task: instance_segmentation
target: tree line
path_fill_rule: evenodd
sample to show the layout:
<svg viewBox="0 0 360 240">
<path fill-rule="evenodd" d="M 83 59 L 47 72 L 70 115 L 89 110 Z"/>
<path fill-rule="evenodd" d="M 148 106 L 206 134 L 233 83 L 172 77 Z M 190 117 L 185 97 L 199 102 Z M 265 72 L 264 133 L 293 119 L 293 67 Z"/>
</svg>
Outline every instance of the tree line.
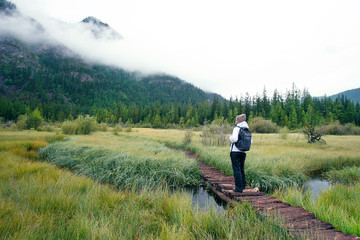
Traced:
<svg viewBox="0 0 360 240">
<path fill-rule="evenodd" d="M 176 125 L 187 127 L 194 127 L 206 124 L 218 119 L 233 124 L 236 116 L 241 113 L 245 113 L 248 117 L 248 121 L 256 117 L 261 117 L 271 121 L 281 127 L 286 127 L 289 129 L 295 129 L 300 128 L 307 124 L 315 126 L 334 122 L 338 121 L 342 124 L 350 123 L 360 126 L 360 110 L 359 103 L 355 103 L 349 100 L 344 96 L 339 97 L 333 101 L 327 96 L 319 98 L 312 97 L 306 89 L 301 91 L 293 85 L 292 89 L 284 94 L 280 94 L 276 89 L 270 98 L 264 88 L 262 95 L 258 94 L 250 98 L 249 94 L 226 101 L 220 100 L 215 96 L 212 102 L 192 103 L 161 103 L 158 101 L 152 104 L 138 104 L 134 103 L 126 104 L 122 102 L 114 102 L 111 106 L 103 107 L 99 107 L 95 105 L 91 107 L 85 107 L 68 104 L 48 103 L 27 104 L 23 101 L 6 98 L 0 98 L 0 116 L 5 120 L 11 120 L 16 121 L 22 115 L 32 116 L 34 110 L 37 109 L 45 121 L 52 122 L 61 122 L 75 119 L 80 115 L 90 115 L 95 117 L 98 122 L 105 122 L 110 124 L 127 123 L 145 127 L 164 128 L 172 127 Z"/>
</svg>

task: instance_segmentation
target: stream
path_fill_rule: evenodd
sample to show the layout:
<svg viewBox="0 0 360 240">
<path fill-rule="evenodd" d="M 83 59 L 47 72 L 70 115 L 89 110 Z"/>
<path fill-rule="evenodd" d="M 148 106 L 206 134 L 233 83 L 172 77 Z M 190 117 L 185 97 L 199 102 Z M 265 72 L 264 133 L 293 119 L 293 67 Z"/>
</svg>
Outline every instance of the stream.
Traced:
<svg viewBox="0 0 360 240">
<path fill-rule="evenodd" d="M 226 209 L 227 204 L 214 194 L 211 190 L 207 190 L 204 186 L 199 186 L 199 187 L 188 189 L 188 191 L 192 196 L 192 207 L 199 210 L 200 211 L 207 211 L 212 208 L 218 212 L 220 214 L 226 212 L 225 207 Z"/>
<path fill-rule="evenodd" d="M 314 178 L 310 180 L 305 184 L 305 188 L 308 189 L 310 189 L 311 195 L 311 196 L 313 199 L 317 197 L 323 192 L 327 191 L 331 186 L 330 182 L 327 181 L 323 179 L 318 178 Z"/>
<path fill-rule="evenodd" d="M 227 204 L 214 194 L 211 190 L 207 190 L 203 185 L 198 187 L 190 188 L 186 190 L 192 195 L 192 207 L 201 211 L 207 211 L 212 208 L 219 213 L 224 213 L 226 208 Z M 305 188 L 310 190 L 311 194 L 311 198 L 313 199 L 319 196 L 323 192 L 327 191 L 331 185 L 328 181 L 318 178 L 314 178 L 305 183 Z"/>
</svg>

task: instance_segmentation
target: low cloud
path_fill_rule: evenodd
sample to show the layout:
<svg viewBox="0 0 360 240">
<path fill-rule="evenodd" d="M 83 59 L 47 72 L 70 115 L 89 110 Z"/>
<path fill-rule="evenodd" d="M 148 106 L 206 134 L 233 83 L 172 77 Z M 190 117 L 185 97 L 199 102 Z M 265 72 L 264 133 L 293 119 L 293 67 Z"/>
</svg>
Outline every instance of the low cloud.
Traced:
<svg viewBox="0 0 360 240">
<path fill-rule="evenodd" d="M 252 96 L 266 88 L 269 96 L 276 89 L 282 92 L 291 88 L 293 82 L 301 89 L 307 87 L 313 96 L 328 95 L 359 86 L 360 34 L 355 30 L 360 20 L 359 15 L 356 11 L 360 5 L 359 1 L 350 1 L 346 4 L 328 1 L 313 2 L 308 0 L 301 4 L 284 1 L 262 1 L 260 5 L 250 2 L 242 2 L 231 0 L 226 4 L 220 4 L 216 1 L 184 1 L 173 3 L 166 1 L 124 1 L 107 0 L 101 4 L 97 1 L 65 1 L 35 0 L 30 2 L 25 0 L 14 1 L 29 15 L 34 17 L 43 25 L 44 33 L 33 34 L 34 27 L 22 19 L 8 19 L 0 22 L 0 31 L 12 31 L 28 41 L 41 41 L 61 43 L 90 62 L 115 65 L 128 70 L 149 73 L 162 71 L 176 76 L 205 90 L 219 93 L 228 98 L 243 95 L 247 92 Z M 73 19 L 87 17 L 82 14 L 91 14 L 115 28 L 124 38 L 119 41 L 106 37 L 95 38 L 92 30 Z M 57 16 L 52 20 L 49 16 Z"/>
<path fill-rule="evenodd" d="M 64 45 L 87 61 L 92 63 L 96 63 L 114 65 L 133 71 L 141 70 L 146 73 L 159 72 L 159 61 L 154 54 L 143 48 L 135 43 L 124 38 L 120 34 L 115 36 L 112 30 L 107 31 L 106 29 L 94 28 L 89 24 L 85 24 L 80 22 L 76 23 L 68 23 L 52 19 L 47 19 L 40 22 L 36 20 L 18 13 L 10 15 L 0 14 L 0 33 L 10 34 L 23 41 L 31 44 L 44 43 L 51 45 Z"/>
<path fill-rule="evenodd" d="M 1 13 L 0 16 L 0 33 L 12 35 L 26 42 L 31 43 L 37 43 L 43 41 L 50 41 L 49 37 L 40 23 L 39 23 L 34 19 L 25 16 L 16 12 L 10 15 Z"/>
</svg>

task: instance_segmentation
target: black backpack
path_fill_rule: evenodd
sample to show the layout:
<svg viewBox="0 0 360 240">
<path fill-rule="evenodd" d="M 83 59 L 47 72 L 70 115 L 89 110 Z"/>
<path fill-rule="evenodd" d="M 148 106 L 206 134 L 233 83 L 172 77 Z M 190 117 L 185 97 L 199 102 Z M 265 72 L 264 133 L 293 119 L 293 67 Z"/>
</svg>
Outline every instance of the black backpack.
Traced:
<svg viewBox="0 0 360 240">
<path fill-rule="evenodd" d="M 250 130 L 249 128 L 239 127 L 240 128 L 238 137 L 238 141 L 235 144 L 236 147 L 241 151 L 249 151 L 252 143 L 251 138 L 252 140 L 252 135 Z"/>
</svg>

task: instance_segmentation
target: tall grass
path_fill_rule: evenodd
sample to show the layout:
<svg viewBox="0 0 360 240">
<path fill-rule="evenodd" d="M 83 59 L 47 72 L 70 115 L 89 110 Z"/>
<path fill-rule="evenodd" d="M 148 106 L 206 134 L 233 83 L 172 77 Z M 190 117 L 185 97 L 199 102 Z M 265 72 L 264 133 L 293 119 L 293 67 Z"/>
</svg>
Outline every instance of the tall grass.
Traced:
<svg viewBox="0 0 360 240">
<path fill-rule="evenodd" d="M 198 185 L 200 181 L 200 176 L 197 164 L 194 159 L 189 159 L 182 153 L 169 149 L 162 144 L 155 141 L 122 133 L 117 136 L 110 133 L 95 133 L 90 136 L 82 136 L 72 137 L 70 141 L 53 144 L 39 151 L 45 159 L 60 166 L 67 167 L 76 171 L 77 173 L 89 176 L 102 182 L 114 184 L 119 187 L 131 187 L 129 186 L 144 187 L 157 186 L 165 184 L 170 187 L 177 187 Z"/>
<path fill-rule="evenodd" d="M 360 143 L 360 136 L 326 136 L 327 145 L 315 145 L 307 144 L 306 140 L 302 134 L 287 133 L 286 138 L 282 138 L 277 134 L 253 134 L 254 142 L 251 150 L 247 155 L 245 163 L 246 176 L 248 184 L 270 193 L 276 190 L 275 195 L 283 201 L 302 206 L 308 210 L 314 212 L 318 218 L 331 223 L 339 229 L 345 232 L 359 235 L 359 191 Z M 228 147 L 204 146 L 196 133 L 191 145 L 183 146 L 176 136 L 182 133 L 146 130 L 145 134 L 150 137 L 152 135 L 170 145 L 178 147 L 186 147 L 200 155 L 200 160 L 215 167 L 228 175 L 232 175 L 232 170 Z M 299 190 L 304 182 L 309 178 L 320 175 L 335 183 L 341 183 L 346 185 L 337 185 L 319 198 L 312 200 L 309 192 L 304 194 Z M 139 136 L 143 130 L 137 129 Z M 284 193 L 277 189 L 286 189 Z"/>
<path fill-rule="evenodd" d="M 300 186 L 311 177 L 320 175 L 331 170 L 339 170 L 345 167 L 360 166 L 360 137 L 356 136 L 327 136 L 328 145 L 315 145 L 307 144 L 305 138 L 300 134 L 291 134 L 285 139 L 278 138 L 278 134 L 253 134 L 254 138 L 254 142 L 252 148 L 247 154 L 245 164 L 245 168 L 248 183 L 254 187 L 258 187 L 263 191 L 270 192 L 276 189 L 288 186 Z M 205 146 L 198 141 L 193 141 L 188 148 L 200 155 L 200 160 L 211 165 L 229 175 L 233 174 L 229 155 L 230 147 Z M 168 143 L 171 145 L 182 147 L 180 143 Z"/>
<path fill-rule="evenodd" d="M 128 154 L 107 150 L 94 148 L 86 146 L 79 146 L 73 145 L 69 141 L 65 143 L 56 143 L 41 149 L 40 153 L 43 159 L 62 167 L 66 167 L 73 170 L 78 174 L 88 176 L 103 183 L 107 183 L 115 185 L 120 188 L 127 187 L 152 187 L 166 184 L 170 187 L 189 186 L 198 185 L 200 181 L 200 177 L 196 161 L 185 159 L 162 158 L 148 157 L 138 157 Z"/>
<path fill-rule="evenodd" d="M 360 166 L 360 136 L 326 136 L 327 145 L 316 145 L 308 144 L 306 139 L 303 134 L 288 133 L 286 138 L 280 138 L 278 134 L 253 134 L 254 141 L 251 151 L 248 152 L 245 163 L 245 169 L 247 177 L 247 182 L 254 187 L 258 187 L 263 191 L 270 192 L 276 189 L 283 188 L 287 186 L 301 186 L 310 178 L 334 170 L 340 170 L 346 167 Z M 211 165 L 229 175 L 233 175 L 229 154 L 230 146 L 208 146 L 203 144 L 200 136 L 201 132 L 193 132 L 192 142 L 186 146 L 181 142 L 185 132 L 178 130 L 166 130 L 144 129 L 137 128 L 132 135 L 164 142 L 168 145 L 180 148 L 186 148 L 195 152 L 200 155 L 200 160 Z"/>
<path fill-rule="evenodd" d="M 285 194 L 279 194 L 280 190 L 275 191 L 275 195 L 283 201 L 288 202 L 293 205 L 299 205 L 315 213 L 318 218 L 331 223 L 337 228 L 345 232 L 358 235 L 359 217 L 358 213 L 360 208 L 358 199 L 360 156 L 360 136 L 325 136 L 327 145 L 315 145 L 307 144 L 305 137 L 301 134 L 287 133 L 286 138 L 282 138 L 277 134 L 253 134 L 254 142 L 251 150 L 247 155 L 245 163 L 246 176 L 248 184 L 254 187 L 258 187 L 263 191 L 272 192 L 277 189 L 287 189 Z M 194 140 L 186 147 L 200 155 L 200 160 L 215 167 L 228 175 L 232 175 L 232 169 L 229 154 L 229 147 L 206 146 L 202 144 L 200 139 L 195 132 Z M 311 199 L 310 193 L 303 194 L 301 190 L 292 190 L 300 188 L 310 177 L 321 175 L 335 183 L 349 184 L 346 186 L 338 185 L 315 200 Z M 184 147 L 178 139 L 182 133 L 146 130 L 146 135 L 150 137 L 152 135 L 172 146 Z M 138 135 L 143 131 L 138 128 Z"/>
<path fill-rule="evenodd" d="M 102 185 L 84 176 L 77 176 L 65 169 L 59 169 L 55 165 L 30 159 L 27 155 L 12 153 L 18 145 L 33 146 L 26 151 L 33 151 L 32 147 L 43 145 L 35 142 L 46 142 L 44 136 L 33 132 L 20 132 L 13 136 L 0 132 L 1 141 L 0 146 L 0 239 L 7 239 L 293 239 L 288 233 L 274 224 L 258 217 L 251 209 L 249 205 L 237 205 L 227 213 L 219 215 L 214 209 L 206 212 L 199 212 L 191 207 L 191 196 L 185 192 L 178 191 L 172 192 L 162 188 L 138 190 L 133 188 L 117 192 L 112 185 Z"/>
<path fill-rule="evenodd" d="M 289 166 L 278 166 L 272 162 L 266 162 L 266 160 L 258 159 L 251 159 L 251 153 L 248 153 L 245 162 L 245 168 L 247 184 L 253 187 L 258 187 L 262 191 L 269 192 L 275 189 L 290 186 L 302 186 L 309 178 L 305 174 L 294 169 Z M 233 172 L 228 150 L 225 152 L 223 148 L 202 146 L 193 144 L 192 146 L 187 149 L 194 151 L 200 155 L 200 160 L 211 165 L 225 173 L 226 175 L 231 176 Z"/>
<path fill-rule="evenodd" d="M 334 184 L 338 184 L 338 183 L 342 184 L 349 185 L 360 183 L 360 167 L 347 167 L 340 170 L 332 170 L 327 172 L 323 174 L 323 177 L 327 179 Z"/>
<path fill-rule="evenodd" d="M 360 183 L 358 182 L 351 186 L 339 185 L 335 185 L 325 192 L 321 193 L 320 197 L 312 198 L 310 192 L 303 193 L 302 190 L 295 188 L 289 188 L 283 191 L 278 190 L 273 194 L 283 201 L 295 206 L 301 206 L 315 214 L 317 218 L 321 219 L 326 222 L 329 222 L 335 226 L 335 228 L 340 230 L 345 233 L 360 236 L 360 202 L 357 200 L 360 199 Z"/>
<path fill-rule="evenodd" d="M 271 192 L 277 189 L 287 189 L 286 194 L 282 195 L 278 193 L 274 194 L 283 201 L 288 202 L 293 205 L 299 205 L 315 213 L 318 218 L 331 223 L 337 228 L 347 233 L 359 235 L 359 200 L 359 191 L 360 143 L 360 136 L 326 136 L 327 145 L 315 145 L 307 144 L 303 134 L 288 133 L 286 138 L 280 138 L 278 134 L 253 134 L 254 142 L 251 151 L 247 153 L 245 164 L 246 176 L 248 184 L 254 187 L 259 187 L 262 191 Z M 232 175 L 232 170 L 228 147 L 205 146 L 195 138 L 188 148 L 200 155 L 200 160 L 215 167 L 228 175 Z M 300 190 L 293 191 L 303 185 L 309 178 L 320 174 L 335 183 L 343 183 L 349 186 L 338 185 L 322 195 L 313 201 L 309 193 L 304 195 Z M 162 131 L 164 141 L 182 148 L 180 141 L 173 141 Z"/>
</svg>

